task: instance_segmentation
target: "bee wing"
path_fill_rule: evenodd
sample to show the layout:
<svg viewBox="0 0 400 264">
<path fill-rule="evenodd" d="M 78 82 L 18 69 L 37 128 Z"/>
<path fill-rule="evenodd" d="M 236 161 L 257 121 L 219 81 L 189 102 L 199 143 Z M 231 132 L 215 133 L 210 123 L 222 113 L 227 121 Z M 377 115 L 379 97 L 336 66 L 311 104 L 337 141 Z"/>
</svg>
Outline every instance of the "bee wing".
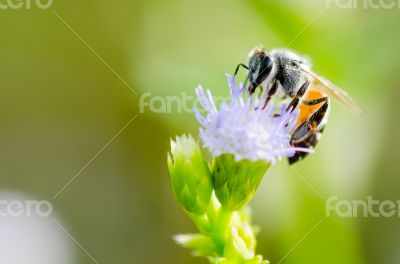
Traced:
<svg viewBox="0 0 400 264">
<path fill-rule="evenodd" d="M 332 96 L 339 100 L 340 102 L 353 111 L 358 114 L 361 115 L 365 113 L 365 110 L 358 104 L 343 90 L 336 86 L 328 80 L 309 69 L 301 68 L 314 79 L 314 83 L 320 86 L 327 92 Z"/>
</svg>

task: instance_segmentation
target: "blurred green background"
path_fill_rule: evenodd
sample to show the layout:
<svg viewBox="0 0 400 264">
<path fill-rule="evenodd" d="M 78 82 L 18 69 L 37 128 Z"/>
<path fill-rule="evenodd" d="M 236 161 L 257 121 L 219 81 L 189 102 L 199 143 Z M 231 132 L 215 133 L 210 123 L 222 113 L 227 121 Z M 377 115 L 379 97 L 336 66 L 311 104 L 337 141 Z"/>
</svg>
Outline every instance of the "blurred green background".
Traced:
<svg viewBox="0 0 400 264">
<path fill-rule="evenodd" d="M 382 200 L 400 200 L 398 166 L 400 150 L 398 113 L 400 54 L 398 50 L 400 42 L 400 9 L 383 10 L 343 9 L 333 5 L 328 9 L 326 1 L 270 0 L 228 1 L 149 0 L 135 1 L 70 0 L 54 2 L 50 9 L 0 10 L 0 117 L 0 186 L 3 191 L 15 191 L 38 199 L 51 201 L 57 216 L 74 239 L 99 263 L 208 263 L 204 260 L 192 258 L 188 251 L 177 246 L 171 239 L 174 234 L 196 231 L 173 198 L 165 161 L 170 138 L 177 134 L 190 133 L 197 135 L 198 127 L 192 113 L 154 113 L 148 108 L 141 114 L 139 106 L 141 95 L 151 93 L 146 102 L 155 96 L 192 96 L 198 83 L 210 88 L 218 95 L 228 95 L 225 73 L 233 71 L 238 62 L 246 62 L 248 52 L 256 45 L 263 44 L 267 48 L 288 47 L 309 56 L 313 61 L 315 70 L 346 89 L 368 112 L 361 118 L 334 102 L 329 123 L 315 154 L 291 169 L 284 161 L 270 169 L 252 202 L 254 221 L 261 229 L 258 238 L 258 252 L 274 263 L 400 263 L 400 218 L 325 218 L 325 199 L 336 195 L 340 199 L 364 199 L 368 196 Z M 78 245 L 70 241 L 76 263 L 94 263 Z"/>
</svg>

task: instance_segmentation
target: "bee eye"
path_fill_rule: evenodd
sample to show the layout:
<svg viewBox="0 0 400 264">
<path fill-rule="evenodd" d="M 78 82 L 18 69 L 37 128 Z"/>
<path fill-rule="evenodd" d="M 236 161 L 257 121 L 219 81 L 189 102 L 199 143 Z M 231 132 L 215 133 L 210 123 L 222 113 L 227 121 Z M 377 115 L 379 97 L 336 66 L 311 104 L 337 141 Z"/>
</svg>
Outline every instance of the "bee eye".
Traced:
<svg viewBox="0 0 400 264">
<path fill-rule="evenodd" d="M 272 57 L 266 56 L 262 61 L 260 67 L 260 68 L 262 71 L 266 71 L 270 72 L 273 66 L 273 62 L 271 58 Z"/>
</svg>

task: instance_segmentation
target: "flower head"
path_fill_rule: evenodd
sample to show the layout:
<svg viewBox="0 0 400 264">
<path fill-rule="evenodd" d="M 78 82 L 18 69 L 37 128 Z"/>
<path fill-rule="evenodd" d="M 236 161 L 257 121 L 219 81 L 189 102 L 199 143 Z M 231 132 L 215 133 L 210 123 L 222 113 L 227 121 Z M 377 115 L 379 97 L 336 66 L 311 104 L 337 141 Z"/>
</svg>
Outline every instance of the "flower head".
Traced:
<svg viewBox="0 0 400 264">
<path fill-rule="evenodd" d="M 290 144 L 291 133 L 295 128 L 296 122 L 299 112 L 297 111 L 287 111 L 284 103 L 279 108 L 270 102 L 264 110 L 262 106 L 264 99 L 253 98 L 248 94 L 243 98 L 242 93 L 245 88 L 243 84 L 236 85 L 236 77 L 227 76 L 231 97 L 230 102 L 224 102 L 218 109 L 209 90 L 204 90 L 200 85 L 196 90 L 196 94 L 202 107 L 207 111 L 205 116 L 201 115 L 199 111 L 195 108 L 196 118 L 203 128 L 200 128 L 200 135 L 205 147 L 209 149 L 213 157 L 217 157 L 224 154 L 232 154 L 236 161 L 244 160 L 257 161 L 264 161 L 270 163 L 274 163 L 284 157 L 290 157 L 294 155 L 296 151 L 306 151 L 306 150 L 293 147 Z"/>
</svg>

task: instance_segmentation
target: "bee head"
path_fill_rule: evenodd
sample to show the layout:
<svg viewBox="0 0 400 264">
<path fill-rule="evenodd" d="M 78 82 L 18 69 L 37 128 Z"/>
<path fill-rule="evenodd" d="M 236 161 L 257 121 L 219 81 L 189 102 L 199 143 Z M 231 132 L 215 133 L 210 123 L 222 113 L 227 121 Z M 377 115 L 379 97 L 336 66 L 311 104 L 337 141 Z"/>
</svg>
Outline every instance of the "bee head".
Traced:
<svg viewBox="0 0 400 264">
<path fill-rule="evenodd" d="M 249 75 L 248 77 L 250 84 L 249 90 L 253 93 L 255 89 L 268 79 L 272 78 L 271 74 L 274 68 L 274 62 L 273 58 L 266 53 L 264 48 L 260 47 L 257 47 L 250 53 L 249 58 Z"/>
</svg>

